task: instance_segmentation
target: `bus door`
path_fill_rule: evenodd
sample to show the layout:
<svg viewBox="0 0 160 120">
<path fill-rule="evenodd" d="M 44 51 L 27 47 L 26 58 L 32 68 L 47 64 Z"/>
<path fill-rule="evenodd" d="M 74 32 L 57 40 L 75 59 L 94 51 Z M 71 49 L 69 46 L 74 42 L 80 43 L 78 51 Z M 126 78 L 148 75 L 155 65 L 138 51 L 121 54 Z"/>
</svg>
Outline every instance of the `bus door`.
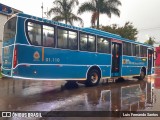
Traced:
<svg viewBox="0 0 160 120">
<path fill-rule="evenodd" d="M 116 43 L 112 42 L 112 77 L 121 76 L 120 71 L 121 73 L 121 67 L 120 69 L 121 62 L 120 62 L 122 58 L 121 56 L 122 54 L 122 44 L 120 43 Z"/>
<path fill-rule="evenodd" d="M 148 50 L 148 71 L 147 71 L 149 76 L 150 75 L 151 75 L 152 66 L 153 60 L 153 50 L 149 49 Z"/>
</svg>

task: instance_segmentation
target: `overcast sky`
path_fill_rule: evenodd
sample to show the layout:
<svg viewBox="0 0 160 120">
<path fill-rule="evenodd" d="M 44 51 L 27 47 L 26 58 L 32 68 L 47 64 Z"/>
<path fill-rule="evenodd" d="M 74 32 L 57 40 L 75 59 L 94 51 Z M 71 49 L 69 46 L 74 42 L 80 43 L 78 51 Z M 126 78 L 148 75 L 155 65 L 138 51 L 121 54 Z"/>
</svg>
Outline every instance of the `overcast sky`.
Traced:
<svg viewBox="0 0 160 120">
<path fill-rule="evenodd" d="M 160 0 L 120 0 L 122 4 L 119 8 L 121 12 L 121 13 L 120 17 L 112 16 L 112 18 L 110 19 L 105 15 L 101 15 L 100 18 L 100 24 L 104 25 L 108 25 L 116 23 L 117 24 L 120 26 L 124 25 L 124 23 L 128 21 L 132 22 L 134 26 L 138 29 L 139 32 L 138 37 L 138 41 L 143 42 L 150 36 L 155 37 L 157 42 L 160 42 Z M 52 4 L 54 0 L 0 0 L 0 3 L 10 6 L 14 8 L 22 11 L 25 13 L 33 15 L 40 17 L 42 16 L 42 12 L 41 7 L 43 1 L 44 7 L 44 11 L 47 11 L 47 6 L 49 10 L 49 8 L 52 7 Z M 90 22 L 91 13 L 86 13 L 78 16 L 84 20 L 84 27 L 89 27 L 90 25 L 91 27 Z M 79 0 L 80 4 L 83 2 L 88 1 L 86 0 Z M 77 26 L 79 25 L 77 24 L 76 24 Z"/>
</svg>

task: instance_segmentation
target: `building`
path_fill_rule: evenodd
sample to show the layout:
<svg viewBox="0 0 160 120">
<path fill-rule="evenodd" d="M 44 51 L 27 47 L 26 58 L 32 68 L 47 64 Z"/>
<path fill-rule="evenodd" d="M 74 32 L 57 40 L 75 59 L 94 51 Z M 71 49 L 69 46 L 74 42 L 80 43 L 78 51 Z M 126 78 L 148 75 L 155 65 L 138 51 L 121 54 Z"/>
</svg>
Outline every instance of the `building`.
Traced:
<svg viewBox="0 0 160 120">
<path fill-rule="evenodd" d="M 160 47 L 156 47 L 156 51 L 157 57 L 155 63 L 156 67 L 160 67 Z"/>
<path fill-rule="evenodd" d="M 3 37 L 2 39 L 3 35 L 3 28 L 6 21 L 14 14 L 19 12 L 23 12 L 19 10 L 13 8 L 0 3 L 0 56 L 1 58 L 1 51 L 2 45 L 2 41 Z M 0 58 L 0 63 L 1 63 L 1 59 Z"/>
</svg>

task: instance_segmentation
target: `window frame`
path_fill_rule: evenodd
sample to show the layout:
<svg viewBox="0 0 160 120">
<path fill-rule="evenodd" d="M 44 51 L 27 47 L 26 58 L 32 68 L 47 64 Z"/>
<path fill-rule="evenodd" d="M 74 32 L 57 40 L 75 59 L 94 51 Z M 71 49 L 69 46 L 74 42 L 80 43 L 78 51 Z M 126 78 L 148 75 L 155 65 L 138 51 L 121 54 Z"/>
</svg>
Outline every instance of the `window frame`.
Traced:
<svg viewBox="0 0 160 120">
<path fill-rule="evenodd" d="M 43 42 L 42 33 L 43 32 L 42 29 L 42 22 L 37 21 L 28 19 L 26 22 L 26 26 L 25 24 L 26 28 L 25 26 L 26 30 L 26 33 L 28 41 L 30 44 L 30 45 L 39 46 L 43 46 Z M 36 45 L 32 44 L 32 42 L 28 33 L 29 32 L 28 27 L 28 23 L 30 22 L 34 24 L 37 24 L 41 26 L 41 45 Z"/>
<path fill-rule="evenodd" d="M 51 47 L 55 48 L 56 44 L 56 36 L 55 32 L 56 34 L 56 29 L 55 25 L 50 24 L 46 23 L 45 23 L 43 24 L 42 25 L 42 37 L 43 35 L 43 26 L 46 26 L 54 28 L 54 34 L 53 41 L 54 45 L 53 46 L 49 46 L 50 48 Z M 43 44 L 43 47 L 48 47 L 48 46 L 45 46 Z M 43 36 L 42 38 L 42 43 L 43 41 Z"/>
<path fill-rule="evenodd" d="M 96 44 L 97 48 L 97 53 L 102 53 L 111 54 L 111 39 L 106 37 L 101 36 L 97 36 L 96 42 L 97 40 Z M 102 52 L 98 51 L 98 39 L 101 38 L 106 39 L 109 43 L 109 51 L 108 52 L 104 52 L 100 51 Z"/>
<path fill-rule="evenodd" d="M 136 57 L 141 57 L 140 56 L 140 44 L 135 44 L 136 46 Z M 139 45 L 138 49 L 138 53 L 139 51 L 138 56 L 137 55 L 137 45 L 138 47 Z"/>
<path fill-rule="evenodd" d="M 125 55 L 125 56 L 132 56 L 132 43 L 129 42 L 123 42 L 123 55 Z M 124 46 L 124 43 L 126 45 L 126 50 Z M 126 53 L 124 54 L 124 49 Z M 130 44 L 130 47 L 129 47 L 129 44 Z M 129 48 L 131 48 L 129 49 Z"/>
<path fill-rule="evenodd" d="M 79 32 L 79 51 L 83 51 L 92 52 L 97 52 L 97 36 L 96 35 L 85 32 Z M 87 35 L 87 50 L 81 50 L 81 34 L 83 34 Z M 89 51 L 88 48 L 89 36 L 93 36 L 95 39 L 95 50 L 93 51 Z"/>
<path fill-rule="evenodd" d="M 147 47 L 142 45 L 140 45 L 140 57 L 146 57 L 147 57 Z M 146 52 L 145 56 L 144 55 L 144 51 L 146 48 L 146 51 L 145 54 Z"/>
<path fill-rule="evenodd" d="M 18 17 L 16 16 L 9 19 L 7 22 L 4 24 L 4 27 L 3 26 L 2 43 L 4 41 L 4 42 L 9 40 L 15 37 L 17 33 L 17 26 L 18 26 L 17 21 L 18 21 Z M 13 37 L 10 37 L 9 39 L 6 39 L 6 35 L 5 34 L 6 34 L 6 30 L 5 30 L 6 29 L 6 24 L 8 28 L 8 25 L 10 23 L 10 21 L 12 21 L 13 19 L 16 19 L 14 22 L 15 22 L 15 31 L 14 32 L 16 32 L 14 33 Z M 13 32 L 13 31 L 12 32 Z"/>
<path fill-rule="evenodd" d="M 136 44 L 132 43 L 132 56 L 136 56 Z M 134 47 L 133 48 L 133 46 L 134 46 Z M 134 50 L 134 48 L 135 48 L 135 49 Z"/>
<path fill-rule="evenodd" d="M 53 36 L 54 42 L 53 40 L 54 44 L 54 45 L 49 47 L 54 48 L 55 48 L 56 44 L 56 38 L 55 40 L 56 36 L 56 33 L 55 35 L 56 31 L 56 26 L 52 24 L 46 23 L 41 22 L 39 21 L 28 19 L 27 21 L 26 19 L 25 26 L 25 33 L 27 37 L 27 39 L 30 45 L 38 46 L 50 48 L 46 46 L 43 46 L 43 26 L 53 27 L 54 29 L 54 38 Z M 32 40 L 31 42 L 28 32 L 28 23 L 30 22 L 34 24 L 39 24 L 41 27 L 41 45 L 36 45 L 32 44 Z"/>
<path fill-rule="evenodd" d="M 73 50 L 78 51 L 78 31 L 76 30 L 71 29 L 62 27 L 61 26 L 57 26 L 56 33 L 56 48 L 62 49 Z M 59 28 L 61 30 L 66 30 L 67 32 L 67 48 L 62 48 L 58 46 L 58 32 Z M 74 32 L 77 34 L 76 42 L 77 44 L 76 45 L 76 49 L 70 49 L 69 46 L 69 38 L 68 40 L 69 36 L 69 31 Z"/>
</svg>

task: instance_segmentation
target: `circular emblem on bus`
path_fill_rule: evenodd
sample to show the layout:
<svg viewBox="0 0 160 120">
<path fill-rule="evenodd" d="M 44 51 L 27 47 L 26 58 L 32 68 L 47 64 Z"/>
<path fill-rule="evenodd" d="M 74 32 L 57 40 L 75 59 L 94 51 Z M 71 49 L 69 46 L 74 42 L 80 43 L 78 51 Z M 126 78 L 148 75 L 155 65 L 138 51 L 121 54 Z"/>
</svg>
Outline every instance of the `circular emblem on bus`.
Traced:
<svg viewBox="0 0 160 120">
<path fill-rule="evenodd" d="M 40 57 L 40 55 L 38 51 L 37 50 L 34 54 L 34 56 L 33 56 L 35 60 L 38 60 Z"/>
<path fill-rule="evenodd" d="M 127 63 L 125 59 L 123 59 L 123 64 L 126 64 Z"/>
</svg>

